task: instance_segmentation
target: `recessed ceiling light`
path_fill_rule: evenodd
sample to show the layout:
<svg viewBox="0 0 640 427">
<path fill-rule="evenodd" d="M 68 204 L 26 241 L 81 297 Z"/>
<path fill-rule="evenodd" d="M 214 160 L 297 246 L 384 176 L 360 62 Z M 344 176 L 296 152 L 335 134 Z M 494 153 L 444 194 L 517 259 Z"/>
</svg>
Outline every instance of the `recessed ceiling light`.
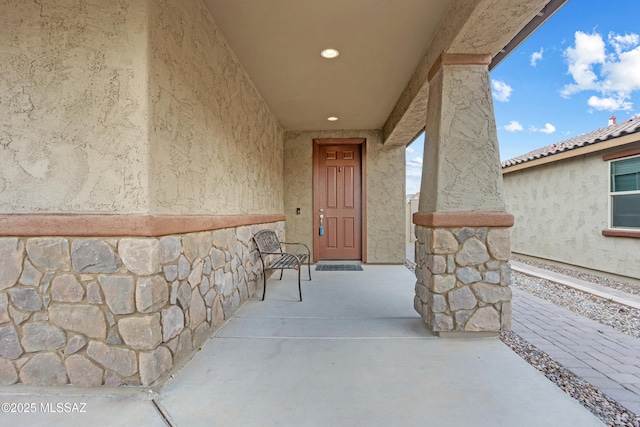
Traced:
<svg viewBox="0 0 640 427">
<path fill-rule="evenodd" d="M 330 117 L 328 117 L 327 120 L 330 121 L 337 121 L 338 119 L 338 117 L 332 116 Z"/>
<path fill-rule="evenodd" d="M 321 56 L 328 59 L 332 59 L 338 57 L 339 55 L 339 51 L 335 49 L 331 48 L 329 48 L 321 51 Z"/>
</svg>

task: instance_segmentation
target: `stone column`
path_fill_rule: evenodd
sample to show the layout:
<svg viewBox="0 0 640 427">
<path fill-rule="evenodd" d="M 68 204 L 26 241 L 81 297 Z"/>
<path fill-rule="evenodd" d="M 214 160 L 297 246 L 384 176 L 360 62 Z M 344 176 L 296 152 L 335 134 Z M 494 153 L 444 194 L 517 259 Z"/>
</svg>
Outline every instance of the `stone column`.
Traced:
<svg viewBox="0 0 640 427">
<path fill-rule="evenodd" d="M 455 335 L 460 332 L 472 332 L 477 335 L 511 329 L 510 254 L 510 228 L 513 224 L 513 216 L 505 211 L 500 163 L 488 68 L 491 57 L 487 55 L 455 54 L 442 54 L 429 74 L 429 91 L 423 172 L 418 213 L 414 214 L 416 229 L 416 288 L 415 307 L 431 330 L 442 336 Z"/>
</svg>

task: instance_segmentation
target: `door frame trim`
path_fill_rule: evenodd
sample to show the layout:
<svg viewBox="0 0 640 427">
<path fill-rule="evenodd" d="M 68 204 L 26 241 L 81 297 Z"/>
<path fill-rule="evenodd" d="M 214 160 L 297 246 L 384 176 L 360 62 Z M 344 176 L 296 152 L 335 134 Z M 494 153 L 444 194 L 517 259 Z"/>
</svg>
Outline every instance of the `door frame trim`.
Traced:
<svg viewBox="0 0 640 427">
<path fill-rule="evenodd" d="M 367 236 L 367 219 L 366 174 L 366 138 L 313 138 L 313 145 L 313 227 L 312 231 L 313 239 L 313 262 L 319 262 L 319 241 L 317 232 L 319 228 L 319 218 L 317 214 L 320 204 L 316 190 L 319 179 L 319 151 L 321 145 L 361 145 L 361 262 L 367 263 L 367 252 L 366 248 Z"/>
</svg>

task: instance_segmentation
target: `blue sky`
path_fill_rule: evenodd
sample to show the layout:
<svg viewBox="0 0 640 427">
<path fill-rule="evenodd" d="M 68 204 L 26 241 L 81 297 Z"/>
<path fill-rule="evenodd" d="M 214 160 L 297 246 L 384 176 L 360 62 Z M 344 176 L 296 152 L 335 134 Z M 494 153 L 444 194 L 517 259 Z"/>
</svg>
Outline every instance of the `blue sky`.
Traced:
<svg viewBox="0 0 640 427">
<path fill-rule="evenodd" d="M 640 113 L 640 25 L 638 21 L 639 0 L 570 0 L 563 7 L 491 72 L 493 97 L 501 159 L 506 160 L 528 152 L 608 125 L 609 118 L 614 115 L 619 123 Z M 419 191 L 424 139 L 422 135 L 407 150 L 407 195 Z"/>
</svg>

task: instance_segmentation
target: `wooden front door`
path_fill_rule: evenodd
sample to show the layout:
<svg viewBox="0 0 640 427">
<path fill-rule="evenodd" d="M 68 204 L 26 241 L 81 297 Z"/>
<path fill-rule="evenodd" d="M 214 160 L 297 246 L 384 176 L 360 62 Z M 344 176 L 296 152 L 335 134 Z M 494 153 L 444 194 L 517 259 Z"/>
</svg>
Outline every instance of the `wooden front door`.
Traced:
<svg viewBox="0 0 640 427">
<path fill-rule="evenodd" d="M 316 236 L 318 253 L 316 259 L 362 260 L 362 165 L 361 160 L 362 144 L 318 145 L 316 163 L 315 212 Z M 322 224 L 323 233 L 319 230 Z M 319 215 L 323 215 L 321 223 Z"/>
</svg>

